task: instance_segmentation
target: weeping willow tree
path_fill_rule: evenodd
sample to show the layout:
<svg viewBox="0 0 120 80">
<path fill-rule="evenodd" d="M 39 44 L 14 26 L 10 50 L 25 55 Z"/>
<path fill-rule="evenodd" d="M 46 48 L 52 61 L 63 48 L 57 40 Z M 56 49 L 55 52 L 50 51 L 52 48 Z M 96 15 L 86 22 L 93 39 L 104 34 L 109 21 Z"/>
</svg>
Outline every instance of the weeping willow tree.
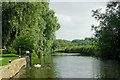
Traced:
<svg viewBox="0 0 120 80">
<path fill-rule="evenodd" d="M 50 51 L 50 49 L 54 39 L 55 39 L 55 31 L 56 31 L 60 28 L 60 24 L 59 24 L 56 16 L 54 11 L 49 9 L 49 3 L 47 2 L 3 2 L 2 5 L 2 37 L 3 37 L 2 40 L 3 45 L 1 46 L 7 46 L 14 43 L 14 41 L 20 34 L 21 33 L 30 37 L 31 40 L 33 41 L 34 49 L 38 55 L 43 54 L 46 52 Z"/>
</svg>

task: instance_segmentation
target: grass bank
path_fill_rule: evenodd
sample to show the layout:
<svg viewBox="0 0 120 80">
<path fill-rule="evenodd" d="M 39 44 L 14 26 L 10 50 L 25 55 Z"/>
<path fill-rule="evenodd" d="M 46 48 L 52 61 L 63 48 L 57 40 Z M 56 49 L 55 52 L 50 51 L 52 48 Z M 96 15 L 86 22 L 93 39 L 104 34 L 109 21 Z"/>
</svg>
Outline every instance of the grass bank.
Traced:
<svg viewBox="0 0 120 80">
<path fill-rule="evenodd" d="M 19 58 L 19 55 L 13 54 L 3 54 L 1 55 L 0 56 L 1 57 L 5 59 L 0 60 L 0 66 L 3 66 L 8 64 L 10 59 L 12 61 Z"/>
<path fill-rule="evenodd" d="M 98 56 L 98 54 L 99 48 L 97 46 L 93 45 L 88 45 L 90 46 L 75 46 L 63 48 L 59 49 L 61 48 L 55 50 L 55 52 L 59 52 L 72 53 L 81 53 L 81 55 L 93 55 Z"/>
</svg>

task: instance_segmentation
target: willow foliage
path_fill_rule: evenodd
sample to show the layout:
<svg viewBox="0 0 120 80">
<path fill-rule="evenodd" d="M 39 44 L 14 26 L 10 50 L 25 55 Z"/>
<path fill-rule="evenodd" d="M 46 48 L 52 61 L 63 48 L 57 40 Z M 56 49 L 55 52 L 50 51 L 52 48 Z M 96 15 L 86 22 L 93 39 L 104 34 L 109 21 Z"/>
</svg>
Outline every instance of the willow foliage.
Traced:
<svg viewBox="0 0 120 80">
<path fill-rule="evenodd" d="M 55 38 L 55 31 L 59 29 L 60 28 L 60 24 L 58 24 L 58 21 L 56 15 L 55 17 L 55 12 L 53 10 L 49 10 L 49 3 L 47 2 L 10 2 L 12 3 L 7 2 L 3 2 L 2 5 L 3 12 L 2 13 L 2 21 L 3 31 L 2 29 L 3 39 L 2 37 L 3 46 L 6 45 L 6 46 L 12 44 L 18 35 L 19 37 L 20 33 L 23 33 L 25 35 L 29 36 L 33 42 L 34 48 L 34 49 L 37 53 L 38 54 L 46 52 L 44 51 L 49 51 L 54 38 Z"/>
</svg>

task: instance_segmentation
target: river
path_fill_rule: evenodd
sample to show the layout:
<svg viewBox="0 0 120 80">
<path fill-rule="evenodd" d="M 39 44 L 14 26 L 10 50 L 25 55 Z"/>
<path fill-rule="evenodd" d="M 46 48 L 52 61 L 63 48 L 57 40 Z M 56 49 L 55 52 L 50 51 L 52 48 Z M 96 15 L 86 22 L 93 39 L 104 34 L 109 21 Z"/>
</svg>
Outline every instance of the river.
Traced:
<svg viewBox="0 0 120 80">
<path fill-rule="evenodd" d="M 120 62 L 115 60 L 104 60 L 98 59 L 94 57 L 86 56 L 77 56 L 73 55 L 75 56 L 50 56 L 44 57 L 44 56 L 40 58 L 36 64 L 38 63 L 42 65 L 42 67 L 40 68 L 35 68 L 32 64 L 31 68 L 22 68 L 20 72 L 21 73 L 19 73 L 15 76 L 12 78 L 120 78 Z M 70 53 L 66 53 L 64 54 L 68 54 Z"/>
</svg>

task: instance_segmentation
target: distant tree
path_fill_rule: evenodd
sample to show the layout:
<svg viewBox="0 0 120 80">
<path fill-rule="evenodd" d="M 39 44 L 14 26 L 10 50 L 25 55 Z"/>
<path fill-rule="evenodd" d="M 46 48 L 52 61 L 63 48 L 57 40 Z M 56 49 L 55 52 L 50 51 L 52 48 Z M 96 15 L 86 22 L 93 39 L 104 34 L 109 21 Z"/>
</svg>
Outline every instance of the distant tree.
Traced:
<svg viewBox="0 0 120 80">
<path fill-rule="evenodd" d="M 74 44 L 70 41 L 58 39 L 54 41 L 52 46 L 54 49 L 57 48 L 67 47 L 74 46 Z"/>
<path fill-rule="evenodd" d="M 78 39 L 72 40 L 72 43 L 76 46 L 89 45 L 93 44 L 92 43 L 90 39 L 91 38 L 86 38 L 83 40 Z"/>
<path fill-rule="evenodd" d="M 71 41 L 66 40 L 56 39 L 53 43 L 52 48 L 55 48 L 53 49 L 58 48 L 69 47 L 74 46 L 78 46 L 87 45 L 91 45 L 92 43 L 91 38 L 85 38 L 85 40 L 76 39 Z"/>
</svg>

